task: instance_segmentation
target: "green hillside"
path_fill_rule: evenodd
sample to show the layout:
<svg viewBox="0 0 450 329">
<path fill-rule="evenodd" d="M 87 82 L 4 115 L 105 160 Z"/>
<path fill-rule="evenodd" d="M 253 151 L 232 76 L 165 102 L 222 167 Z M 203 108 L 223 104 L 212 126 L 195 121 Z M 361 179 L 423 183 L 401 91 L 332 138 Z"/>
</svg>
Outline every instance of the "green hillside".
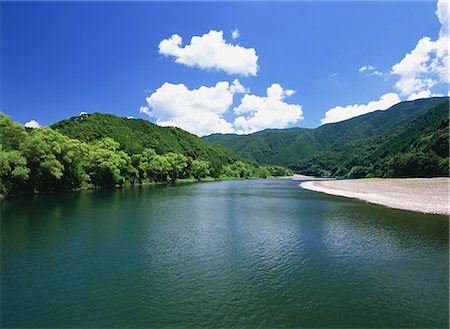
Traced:
<svg viewBox="0 0 450 329">
<path fill-rule="evenodd" d="M 160 127 L 146 120 L 124 118 L 109 114 L 94 113 L 92 114 L 85 114 L 67 119 L 51 125 L 51 128 L 55 129 L 67 136 L 85 142 L 90 142 L 107 137 L 111 138 L 118 142 L 126 153 L 131 154 L 141 153 L 146 148 L 151 148 L 158 154 L 164 154 L 169 152 L 178 153 L 200 160 L 206 160 L 211 162 L 230 163 L 241 158 L 232 151 L 219 145 L 208 144 L 196 136 L 176 127 Z"/>
<path fill-rule="evenodd" d="M 215 133 L 210 135 L 202 137 L 203 140 L 207 142 L 217 142 L 232 138 L 239 136 L 240 135 L 234 134 L 227 134 Z"/>
<path fill-rule="evenodd" d="M 240 155 L 261 163 L 284 165 L 303 173 L 313 175 L 359 177 L 379 176 L 384 177 L 394 177 L 414 175 L 432 176 L 448 174 L 448 131 L 449 101 L 447 96 L 398 103 L 385 111 L 378 111 L 333 124 L 327 124 L 314 129 L 303 129 L 267 130 L 249 135 L 230 137 L 221 140 L 217 136 L 213 137 L 220 142 L 213 143 L 228 147 Z M 416 163 L 420 158 L 423 163 Z"/>
<path fill-rule="evenodd" d="M 59 122 L 50 127 L 41 127 L 27 130 L 22 124 L 13 122 L 11 118 L 0 112 L 0 198 L 30 194 L 88 188 L 189 181 L 228 179 L 264 178 L 271 176 L 284 176 L 292 174 L 288 169 L 277 166 L 261 166 L 254 162 L 242 161 L 237 155 L 221 146 L 208 144 L 196 136 L 180 129 L 159 127 L 143 120 L 127 119 L 105 114 L 86 114 Z"/>
</svg>

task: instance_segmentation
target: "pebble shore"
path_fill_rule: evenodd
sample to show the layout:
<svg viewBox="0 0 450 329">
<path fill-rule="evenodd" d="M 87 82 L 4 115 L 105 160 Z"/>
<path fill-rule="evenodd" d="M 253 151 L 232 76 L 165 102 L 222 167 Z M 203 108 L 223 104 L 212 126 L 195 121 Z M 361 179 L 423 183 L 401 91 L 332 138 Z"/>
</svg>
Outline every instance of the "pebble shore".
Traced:
<svg viewBox="0 0 450 329">
<path fill-rule="evenodd" d="M 432 214 L 450 215 L 450 194 L 449 190 L 450 178 L 446 177 L 430 178 L 399 178 L 393 179 L 389 178 L 383 179 L 379 178 L 367 179 L 335 180 L 310 180 L 306 177 L 302 177 L 305 181 L 299 184 L 302 188 L 332 195 L 341 196 L 360 199 L 368 202 L 394 208 Z"/>
</svg>

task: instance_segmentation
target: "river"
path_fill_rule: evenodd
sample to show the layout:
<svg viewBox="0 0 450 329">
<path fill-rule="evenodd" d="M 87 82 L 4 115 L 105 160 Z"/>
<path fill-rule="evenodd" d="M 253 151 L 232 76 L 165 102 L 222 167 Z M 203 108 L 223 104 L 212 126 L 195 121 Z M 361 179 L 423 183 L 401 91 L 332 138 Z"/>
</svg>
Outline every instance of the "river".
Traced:
<svg viewBox="0 0 450 329">
<path fill-rule="evenodd" d="M 0 203 L 1 231 L 1 327 L 152 327 L 295 328 L 372 327 L 397 328 L 448 327 L 449 291 L 449 222 L 447 216 L 429 215 L 387 208 L 347 198 L 331 196 L 301 189 L 298 181 L 283 179 L 230 181 L 88 191 L 13 199 Z"/>
</svg>

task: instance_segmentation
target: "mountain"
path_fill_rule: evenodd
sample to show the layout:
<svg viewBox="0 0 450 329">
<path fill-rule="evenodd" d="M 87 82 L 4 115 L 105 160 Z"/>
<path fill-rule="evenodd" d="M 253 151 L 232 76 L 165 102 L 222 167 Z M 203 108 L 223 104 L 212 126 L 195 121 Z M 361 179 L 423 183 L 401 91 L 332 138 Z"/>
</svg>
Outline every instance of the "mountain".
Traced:
<svg viewBox="0 0 450 329">
<path fill-rule="evenodd" d="M 306 174 L 333 176 L 403 176 L 408 174 L 395 169 L 412 166 L 416 158 L 426 158 L 423 164 L 414 164 L 418 167 L 417 175 L 439 175 L 448 172 L 448 133 L 449 97 L 436 97 L 432 98 L 401 102 L 384 111 L 376 111 L 340 122 L 324 125 L 314 129 L 295 128 L 287 129 L 270 129 L 248 135 L 218 137 L 213 135 L 214 145 L 222 145 L 231 149 L 241 156 L 261 163 L 283 165 Z M 211 141 L 211 136 L 205 136 L 204 140 Z M 429 167 L 429 161 L 433 162 L 433 168 Z M 383 169 L 390 172 L 384 174 Z"/>
<path fill-rule="evenodd" d="M 200 160 L 207 160 L 211 162 L 230 163 L 240 159 L 234 152 L 220 145 L 208 144 L 195 135 L 176 127 L 160 127 L 146 120 L 138 119 L 132 119 L 120 117 L 110 114 L 93 113 L 91 114 L 84 114 L 60 121 L 50 126 L 53 129 L 57 130 L 67 136 L 85 142 L 89 142 L 107 137 L 111 138 L 120 143 L 121 147 L 126 153 L 131 154 L 141 153 L 146 148 L 151 148 L 155 150 L 157 154 L 164 154 L 170 152 L 179 153 Z"/>
<path fill-rule="evenodd" d="M 21 124 L 13 121 L 12 118 L 0 112 L 0 198 L 38 193 L 44 193 L 86 188 L 162 183 L 182 181 L 186 182 L 206 180 L 261 178 L 292 175 L 292 171 L 279 166 L 263 166 L 242 159 L 233 152 L 219 145 L 208 144 L 196 136 L 178 128 L 157 126 L 145 120 L 122 118 L 108 114 L 85 114 L 61 121 L 49 127 L 40 127 L 33 129 L 27 129 Z"/>
<path fill-rule="evenodd" d="M 202 140 L 212 143 L 213 142 L 217 142 L 222 141 L 239 136 L 238 134 L 233 134 L 231 133 L 227 134 L 215 133 L 210 135 L 202 137 Z"/>
</svg>

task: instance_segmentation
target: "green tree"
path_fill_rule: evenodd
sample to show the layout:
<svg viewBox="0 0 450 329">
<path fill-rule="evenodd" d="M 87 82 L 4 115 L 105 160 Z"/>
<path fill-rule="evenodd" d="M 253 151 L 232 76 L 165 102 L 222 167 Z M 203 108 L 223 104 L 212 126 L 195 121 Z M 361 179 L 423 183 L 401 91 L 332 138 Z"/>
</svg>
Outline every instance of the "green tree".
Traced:
<svg viewBox="0 0 450 329">
<path fill-rule="evenodd" d="M 191 165 L 191 169 L 190 171 L 192 175 L 195 179 L 199 180 L 206 177 L 210 175 L 210 163 L 207 161 L 197 160 L 193 160 Z"/>
<path fill-rule="evenodd" d="M 90 149 L 88 159 L 88 173 L 93 184 L 97 186 L 106 186 L 123 185 L 126 181 L 126 177 L 130 170 L 131 164 L 131 159 L 124 151 L 118 151 L 120 144 L 109 138 L 105 138 L 93 144 Z"/>
<path fill-rule="evenodd" d="M 169 164 L 169 169 L 168 174 L 170 177 L 170 181 L 175 182 L 179 178 L 189 178 L 189 169 L 191 165 L 192 159 L 181 154 L 174 153 L 170 152 L 162 156 L 166 158 L 166 159 Z"/>
<path fill-rule="evenodd" d="M 27 138 L 27 134 L 23 125 L 16 123 L 14 123 L 10 117 L 0 112 L 0 144 L 3 145 L 3 150 L 7 151 L 12 150 L 18 150 L 22 142 Z"/>
<path fill-rule="evenodd" d="M 170 173 L 171 167 L 171 166 L 167 158 L 161 155 L 156 155 L 150 160 L 149 165 L 148 172 L 149 176 L 153 180 L 157 182 L 166 182 L 170 180 L 169 171 Z"/>
<path fill-rule="evenodd" d="M 30 170 L 30 188 L 40 191 L 49 191 L 57 189 L 71 189 L 79 186 L 87 177 L 84 169 L 85 163 L 85 155 L 87 151 L 87 145 L 77 140 L 71 139 L 48 127 L 42 127 L 33 130 L 19 148 L 28 161 L 28 166 Z"/>
<path fill-rule="evenodd" d="M 30 169 L 26 167 L 27 163 L 26 158 L 17 150 L 7 151 L 3 151 L 0 144 L 0 194 L 7 195 L 14 195 L 20 193 L 23 185 L 29 177 Z"/>
<path fill-rule="evenodd" d="M 155 150 L 149 148 L 145 148 L 141 154 L 135 156 L 133 165 L 137 168 L 139 172 L 142 179 L 142 180 L 151 181 L 156 181 L 156 178 L 154 172 L 152 171 L 150 163 L 155 156 L 157 156 Z M 139 163 L 135 163 L 137 159 L 139 159 Z"/>
</svg>

